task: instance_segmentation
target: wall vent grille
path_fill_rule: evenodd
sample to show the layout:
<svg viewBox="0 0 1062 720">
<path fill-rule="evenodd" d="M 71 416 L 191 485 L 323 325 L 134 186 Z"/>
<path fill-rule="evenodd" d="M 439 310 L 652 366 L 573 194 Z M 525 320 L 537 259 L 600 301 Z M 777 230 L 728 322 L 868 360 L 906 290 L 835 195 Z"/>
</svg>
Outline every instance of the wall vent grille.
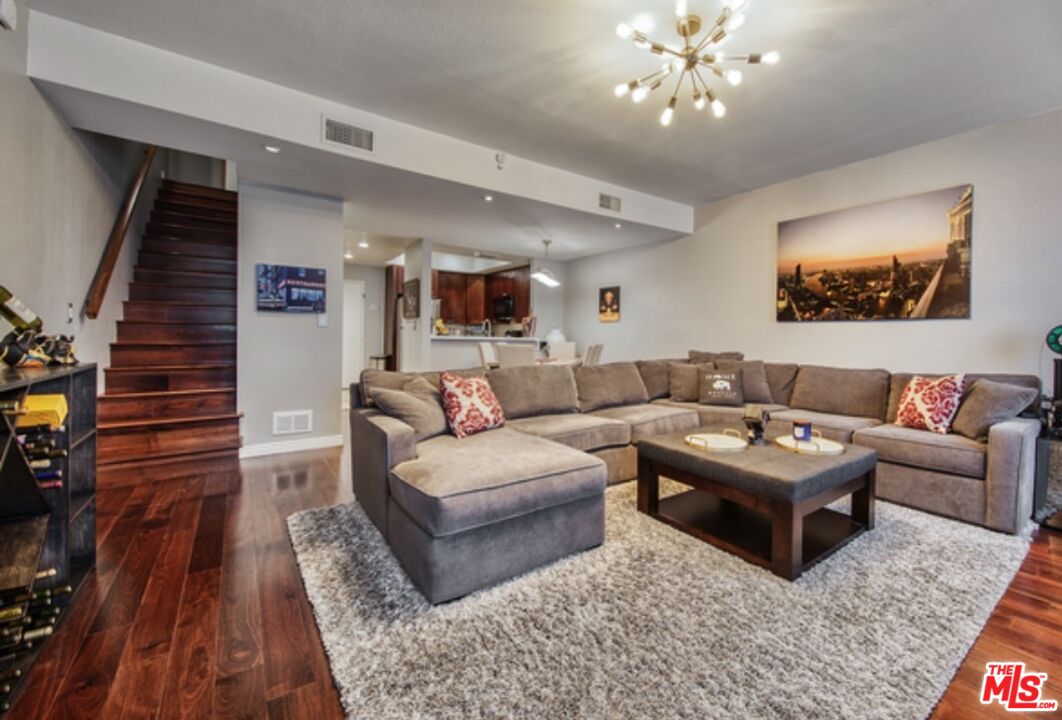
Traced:
<svg viewBox="0 0 1062 720">
<path fill-rule="evenodd" d="M 273 412 L 273 435 L 285 435 L 309 433 L 313 431 L 313 410 L 300 410 L 296 411 Z"/>
<path fill-rule="evenodd" d="M 608 210 L 615 212 L 621 212 L 622 202 L 619 197 L 611 196 L 604 193 L 599 193 L 599 207 Z"/>
<path fill-rule="evenodd" d="M 346 147 L 370 152 L 374 152 L 374 131 L 362 128 L 330 118 L 323 117 L 323 137 L 325 142 Z"/>
</svg>

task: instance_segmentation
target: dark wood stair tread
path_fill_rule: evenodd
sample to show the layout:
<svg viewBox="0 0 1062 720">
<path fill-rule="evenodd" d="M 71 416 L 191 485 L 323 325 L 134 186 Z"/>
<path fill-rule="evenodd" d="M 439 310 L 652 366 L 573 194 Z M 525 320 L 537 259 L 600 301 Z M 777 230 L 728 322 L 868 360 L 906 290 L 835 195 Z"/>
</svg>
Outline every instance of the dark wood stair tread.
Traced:
<svg viewBox="0 0 1062 720">
<path fill-rule="evenodd" d="M 237 454 L 242 446 L 242 438 L 232 443 L 227 443 L 204 450 L 188 450 L 155 452 L 136 457 L 122 457 L 116 460 L 112 460 L 102 457 L 97 461 L 100 468 L 114 469 L 123 466 L 140 466 L 149 462 L 175 461 L 181 459 L 192 459 L 198 456 L 216 456 L 227 451 Z"/>
<path fill-rule="evenodd" d="M 222 363 L 212 362 L 214 363 L 170 365 L 160 366 L 138 366 L 120 367 L 116 368 L 112 367 L 104 368 L 108 372 L 154 372 L 163 373 L 188 370 L 219 369 L 229 369 L 237 367 L 235 362 Z"/>
<path fill-rule="evenodd" d="M 197 416 L 165 417 L 144 419 L 98 422 L 97 429 L 102 433 L 113 430 L 134 429 L 156 426 L 177 425 L 199 424 L 238 420 L 242 417 L 242 413 L 226 413 L 228 414 Z"/>
<path fill-rule="evenodd" d="M 117 399 L 137 399 L 163 397 L 170 397 L 191 396 L 207 394 L 219 394 L 232 393 L 236 391 L 235 385 L 228 387 L 222 387 L 201 389 L 185 390 L 152 391 L 121 393 L 106 393 L 98 398 L 100 400 Z"/>
</svg>

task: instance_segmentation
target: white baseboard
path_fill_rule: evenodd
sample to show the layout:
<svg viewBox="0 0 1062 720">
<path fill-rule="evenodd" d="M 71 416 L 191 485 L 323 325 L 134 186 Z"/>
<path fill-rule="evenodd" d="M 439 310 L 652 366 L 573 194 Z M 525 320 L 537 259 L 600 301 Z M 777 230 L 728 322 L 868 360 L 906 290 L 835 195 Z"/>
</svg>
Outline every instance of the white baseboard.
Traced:
<svg viewBox="0 0 1062 720">
<path fill-rule="evenodd" d="M 335 447 L 344 445 L 344 439 L 342 435 L 334 435 L 256 444 L 241 448 L 239 455 L 241 459 L 308 451 Z"/>
</svg>

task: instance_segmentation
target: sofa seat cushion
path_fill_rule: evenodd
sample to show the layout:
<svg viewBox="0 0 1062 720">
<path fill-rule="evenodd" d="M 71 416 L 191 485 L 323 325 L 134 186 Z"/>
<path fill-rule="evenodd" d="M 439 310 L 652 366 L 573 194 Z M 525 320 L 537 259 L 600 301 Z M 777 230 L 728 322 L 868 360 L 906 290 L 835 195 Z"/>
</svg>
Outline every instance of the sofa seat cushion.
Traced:
<svg viewBox="0 0 1062 720">
<path fill-rule="evenodd" d="M 692 402 L 679 402 L 668 399 L 663 399 L 654 402 L 654 404 L 696 411 L 699 416 L 699 426 L 722 424 L 732 425 L 736 430 L 744 427 L 743 420 L 745 412 L 745 407 L 704 405 Z M 760 405 L 774 416 L 775 413 L 787 410 L 786 406 L 774 404 Z M 769 424 L 768 429 L 772 428 Z"/>
<path fill-rule="evenodd" d="M 824 437 L 843 443 L 850 443 L 855 432 L 859 430 L 880 425 L 881 421 L 877 418 L 871 417 L 858 417 L 805 410 L 789 409 L 772 414 L 772 421 L 767 427 L 768 434 L 772 436 L 780 432 L 792 432 L 792 422 L 798 420 L 809 421 L 813 424 L 813 429 L 821 431 Z"/>
<path fill-rule="evenodd" d="M 537 437 L 508 428 L 501 428 L 461 439 L 448 435 L 438 436 L 417 445 L 418 458 L 394 466 L 389 475 L 389 488 L 396 503 L 432 537 L 443 537 L 603 493 L 606 486 L 607 470 L 604 462 L 586 453 Z"/>
<path fill-rule="evenodd" d="M 691 430 L 699 426 L 699 418 L 696 411 L 659 404 L 641 404 L 607 409 L 593 413 L 595 416 L 623 421 L 629 425 L 631 430 L 631 443 L 636 443 L 642 439 L 658 435 Z"/>
<path fill-rule="evenodd" d="M 557 442 L 572 448 L 588 452 L 609 447 L 624 446 L 630 443 L 631 433 L 630 426 L 625 422 L 588 414 L 559 414 L 516 419 L 508 423 L 510 427 L 523 432 Z"/>
<path fill-rule="evenodd" d="M 956 434 L 943 435 L 927 431 L 892 425 L 881 425 L 857 431 L 852 443 L 877 450 L 879 460 L 925 469 L 944 472 L 979 479 L 985 477 L 987 445 Z"/>
</svg>

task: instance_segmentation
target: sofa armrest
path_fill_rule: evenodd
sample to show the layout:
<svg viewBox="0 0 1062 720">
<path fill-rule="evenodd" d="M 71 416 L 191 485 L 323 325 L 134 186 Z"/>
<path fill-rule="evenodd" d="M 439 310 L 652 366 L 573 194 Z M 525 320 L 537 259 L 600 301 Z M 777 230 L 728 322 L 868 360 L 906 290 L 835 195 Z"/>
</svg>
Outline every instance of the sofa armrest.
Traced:
<svg viewBox="0 0 1062 720">
<path fill-rule="evenodd" d="M 1036 442 L 1041 430 L 1040 421 L 1020 418 L 996 424 L 989 429 L 986 481 L 986 507 L 985 522 L 988 527 L 1010 533 L 1019 533 L 1032 514 L 1036 455 Z"/>
<path fill-rule="evenodd" d="M 379 530 L 386 535 L 386 517 L 388 501 L 388 477 L 390 469 L 403 462 L 416 458 L 416 442 L 413 428 L 399 420 L 373 411 L 351 410 L 350 414 L 352 473 L 353 491 L 359 503 Z"/>
</svg>

